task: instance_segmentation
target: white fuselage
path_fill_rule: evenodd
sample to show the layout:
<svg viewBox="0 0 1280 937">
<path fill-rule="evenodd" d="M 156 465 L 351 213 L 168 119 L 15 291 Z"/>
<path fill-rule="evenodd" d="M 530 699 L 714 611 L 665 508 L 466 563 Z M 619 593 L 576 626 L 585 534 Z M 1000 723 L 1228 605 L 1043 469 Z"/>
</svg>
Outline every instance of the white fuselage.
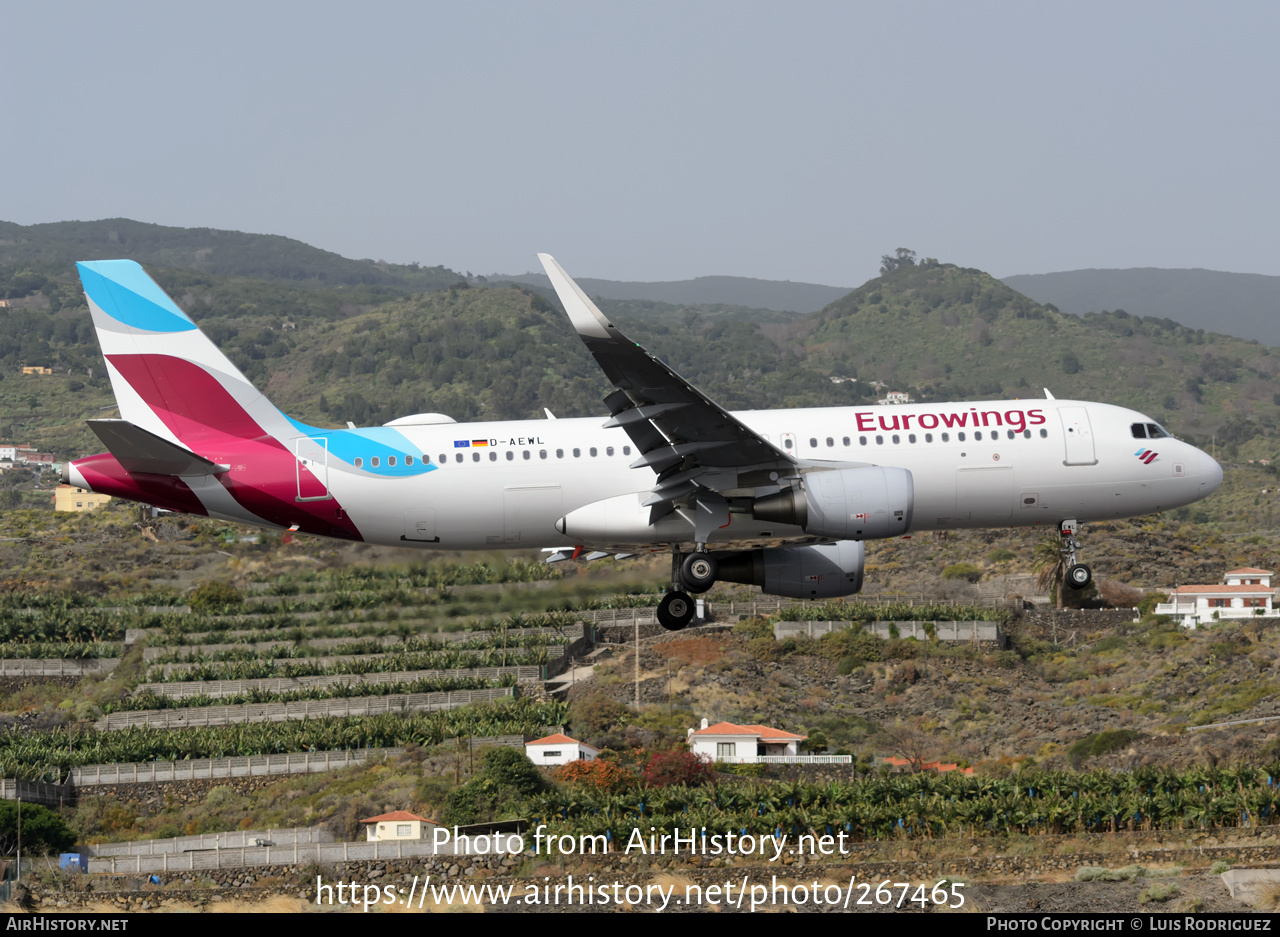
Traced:
<svg viewBox="0 0 1280 937">
<path fill-rule="evenodd" d="M 911 471 L 915 495 L 912 531 L 1042 525 L 1053 529 L 1063 518 L 1084 521 L 1148 514 L 1188 504 L 1211 494 L 1222 482 L 1221 468 L 1205 453 L 1172 437 L 1136 438 L 1132 426 L 1155 423 L 1141 413 L 1112 405 L 1064 400 L 1010 401 L 737 412 L 734 416 L 786 453 L 808 462 L 859 463 L 900 467 Z M 587 542 L 557 532 L 556 521 L 579 508 L 624 495 L 649 492 L 657 480 L 653 470 L 628 468 L 639 456 L 622 429 L 603 429 L 604 417 L 463 424 L 396 425 L 396 429 L 428 458 L 436 470 L 408 477 L 371 478 L 330 465 L 326 480 L 333 497 L 346 508 L 365 541 L 450 550 L 575 546 L 604 549 L 667 549 L 675 538 L 656 529 L 648 536 Z M 812 541 L 802 530 L 734 513 L 729 525 L 708 542 L 733 547 Z"/>
</svg>

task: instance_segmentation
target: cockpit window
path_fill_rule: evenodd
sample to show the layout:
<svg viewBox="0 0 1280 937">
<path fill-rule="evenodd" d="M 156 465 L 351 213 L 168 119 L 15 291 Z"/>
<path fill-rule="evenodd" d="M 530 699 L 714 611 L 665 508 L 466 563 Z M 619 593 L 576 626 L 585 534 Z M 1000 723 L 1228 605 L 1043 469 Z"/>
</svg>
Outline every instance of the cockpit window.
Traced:
<svg viewBox="0 0 1280 937">
<path fill-rule="evenodd" d="M 1147 438 L 1146 427 L 1144 423 L 1135 423 L 1131 425 L 1131 431 L 1133 438 L 1142 439 Z"/>
<path fill-rule="evenodd" d="M 1155 439 L 1168 437 L 1169 435 L 1163 428 L 1156 424 L 1152 423 L 1148 423 L 1146 426 L 1149 438 Z"/>
</svg>

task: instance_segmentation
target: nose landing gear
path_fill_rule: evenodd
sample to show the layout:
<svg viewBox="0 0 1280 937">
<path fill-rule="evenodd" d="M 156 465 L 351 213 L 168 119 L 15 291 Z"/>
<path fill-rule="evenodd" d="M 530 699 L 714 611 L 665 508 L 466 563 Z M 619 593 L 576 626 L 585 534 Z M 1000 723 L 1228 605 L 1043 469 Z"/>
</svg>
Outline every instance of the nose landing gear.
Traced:
<svg viewBox="0 0 1280 937">
<path fill-rule="evenodd" d="M 1059 532 L 1061 539 L 1061 551 L 1067 564 L 1065 575 L 1065 582 L 1068 587 L 1077 590 L 1085 589 L 1092 580 L 1092 574 L 1089 566 L 1077 563 L 1077 551 L 1080 545 L 1076 537 L 1079 531 L 1079 522 L 1074 519 L 1060 521 Z"/>
</svg>

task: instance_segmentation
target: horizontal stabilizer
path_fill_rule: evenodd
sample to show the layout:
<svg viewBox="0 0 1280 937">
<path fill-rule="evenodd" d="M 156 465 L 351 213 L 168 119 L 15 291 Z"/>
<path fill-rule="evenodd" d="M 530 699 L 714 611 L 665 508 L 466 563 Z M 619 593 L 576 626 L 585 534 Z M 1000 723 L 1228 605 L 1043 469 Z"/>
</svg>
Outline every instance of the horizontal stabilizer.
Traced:
<svg viewBox="0 0 1280 937">
<path fill-rule="evenodd" d="M 110 452 L 127 472 L 179 476 L 209 475 L 227 471 L 231 466 L 214 463 L 135 425 L 126 419 L 87 420 L 88 425 Z"/>
</svg>

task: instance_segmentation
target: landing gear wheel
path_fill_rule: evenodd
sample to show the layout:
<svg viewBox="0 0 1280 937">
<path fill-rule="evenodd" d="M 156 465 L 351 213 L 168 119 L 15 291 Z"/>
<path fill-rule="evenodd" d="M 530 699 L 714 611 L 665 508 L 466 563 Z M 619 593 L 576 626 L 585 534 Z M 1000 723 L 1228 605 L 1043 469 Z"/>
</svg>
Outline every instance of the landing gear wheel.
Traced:
<svg viewBox="0 0 1280 937">
<path fill-rule="evenodd" d="M 705 593 L 714 585 L 718 577 L 718 565 L 715 559 L 709 554 L 701 552 L 695 552 L 686 556 L 681 566 L 681 578 L 683 586 L 689 592 L 695 594 Z"/>
<path fill-rule="evenodd" d="M 687 593 L 676 591 L 667 593 L 661 601 L 657 609 L 657 618 L 660 625 L 665 629 L 673 631 L 683 630 L 693 618 L 695 611 L 694 601 Z"/>
<path fill-rule="evenodd" d="M 1088 566 L 1076 564 L 1071 566 L 1067 569 L 1065 579 L 1068 586 L 1073 589 L 1078 590 L 1086 588 L 1090 583 L 1092 579 L 1091 571 Z"/>
</svg>

